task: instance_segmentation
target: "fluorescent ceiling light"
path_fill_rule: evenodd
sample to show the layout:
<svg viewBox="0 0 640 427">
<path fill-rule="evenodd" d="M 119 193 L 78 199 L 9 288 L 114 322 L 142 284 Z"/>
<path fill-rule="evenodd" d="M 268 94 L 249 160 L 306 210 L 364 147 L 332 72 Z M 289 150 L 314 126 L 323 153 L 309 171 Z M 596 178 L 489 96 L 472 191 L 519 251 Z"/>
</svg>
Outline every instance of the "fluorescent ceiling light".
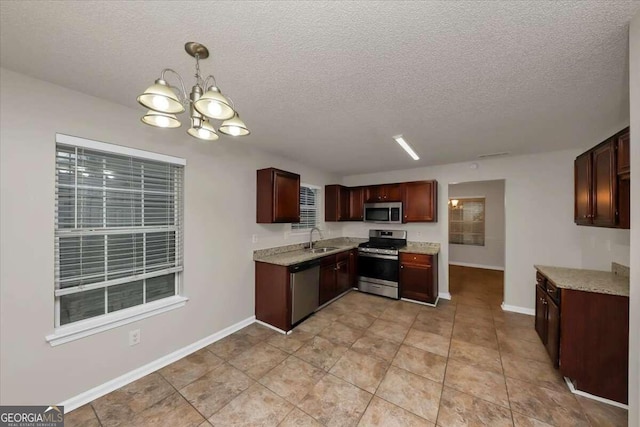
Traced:
<svg viewBox="0 0 640 427">
<path fill-rule="evenodd" d="M 402 135 L 398 135 L 393 137 L 393 138 L 410 156 L 415 160 L 419 160 L 419 157 L 415 152 L 404 139 Z"/>
</svg>

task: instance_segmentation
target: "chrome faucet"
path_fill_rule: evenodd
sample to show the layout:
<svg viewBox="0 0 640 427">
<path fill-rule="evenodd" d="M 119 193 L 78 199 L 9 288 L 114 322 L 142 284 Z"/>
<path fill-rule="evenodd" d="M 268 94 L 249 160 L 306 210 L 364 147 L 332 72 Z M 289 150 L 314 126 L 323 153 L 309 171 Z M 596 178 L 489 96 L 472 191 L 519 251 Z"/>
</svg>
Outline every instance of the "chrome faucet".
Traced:
<svg viewBox="0 0 640 427">
<path fill-rule="evenodd" d="M 318 233 L 321 239 L 322 239 L 322 234 L 319 228 L 315 227 L 313 227 L 310 232 L 310 236 L 309 247 L 311 249 L 313 249 L 313 239 L 312 241 L 313 232 L 314 230 L 318 231 Z"/>
</svg>

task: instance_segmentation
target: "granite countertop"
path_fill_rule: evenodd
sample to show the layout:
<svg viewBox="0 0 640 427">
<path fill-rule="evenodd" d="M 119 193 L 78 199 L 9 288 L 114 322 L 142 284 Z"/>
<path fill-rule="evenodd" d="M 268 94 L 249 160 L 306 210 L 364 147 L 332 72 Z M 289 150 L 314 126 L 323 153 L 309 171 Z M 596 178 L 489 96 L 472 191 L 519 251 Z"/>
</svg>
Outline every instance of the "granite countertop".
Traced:
<svg viewBox="0 0 640 427">
<path fill-rule="evenodd" d="M 312 253 L 305 249 L 305 244 L 298 244 L 259 250 L 254 251 L 253 261 L 262 262 L 284 266 L 289 266 L 335 254 L 352 249 L 357 248 L 359 244 L 369 239 L 346 238 L 341 236 L 341 238 L 327 239 L 314 242 L 314 248 L 333 247 L 337 249 L 321 253 Z"/>
<path fill-rule="evenodd" d="M 596 270 L 579 269 L 549 266 L 533 265 L 537 270 L 545 276 L 558 288 L 575 290 L 614 295 L 629 297 L 629 278 L 622 275 L 614 274 L 613 272 Z"/>
<path fill-rule="evenodd" d="M 420 254 L 435 255 L 439 253 L 440 249 L 440 243 L 420 242 L 412 242 L 410 241 L 405 248 L 400 249 L 399 252 L 403 252 Z"/>
<path fill-rule="evenodd" d="M 334 247 L 337 249 L 322 253 L 310 253 L 305 247 L 304 243 L 259 250 L 254 251 L 253 261 L 262 262 L 284 266 L 289 266 L 335 254 L 356 248 L 361 243 L 368 241 L 366 238 L 359 238 L 341 237 L 330 239 L 317 241 L 313 243 L 315 248 L 330 247 Z M 403 252 L 426 254 L 433 255 L 439 253 L 440 248 L 440 244 L 436 243 L 418 242 L 408 242 L 408 246 L 398 251 Z"/>
</svg>

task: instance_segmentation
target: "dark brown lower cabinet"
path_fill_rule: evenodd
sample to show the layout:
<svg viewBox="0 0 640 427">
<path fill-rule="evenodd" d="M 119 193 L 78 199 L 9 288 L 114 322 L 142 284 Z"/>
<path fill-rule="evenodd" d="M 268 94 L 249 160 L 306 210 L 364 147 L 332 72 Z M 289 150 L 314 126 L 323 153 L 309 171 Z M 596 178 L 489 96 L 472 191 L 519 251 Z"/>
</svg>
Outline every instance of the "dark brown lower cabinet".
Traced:
<svg viewBox="0 0 640 427">
<path fill-rule="evenodd" d="M 545 276 L 538 272 L 536 291 L 536 309 L 535 328 L 554 365 L 559 368 L 561 374 L 572 381 L 576 389 L 601 397 L 626 404 L 628 401 L 629 297 L 566 289 L 557 289 Z"/>
<path fill-rule="evenodd" d="M 628 403 L 629 298 L 627 297 L 563 289 L 561 310 L 560 369 L 561 373 L 575 382 L 576 389 L 622 403 Z"/>
<path fill-rule="evenodd" d="M 291 331 L 291 296 L 289 267 L 261 262 L 255 262 L 255 309 L 256 319 L 269 324 L 284 331 Z M 353 287 L 355 278 L 355 264 L 357 256 L 357 249 L 327 256 L 320 259 L 319 288 L 319 305 L 323 305 Z"/>
<path fill-rule="evenodd" d="M 437 261 L 437 255 L 432 255 L 408 253 L 400 253 L 400 273 L 399 282 L 401 298 L 409 299 L 432 304 L 436 302 L 438 294 Z"/>
<path fill-rule="evenodd" d="M 337 290 L 336 283 L 336 266 L 334 257 L 330 257 L 331 259 L 321 264 L 320 272 L 319 293 L 319 304 L 322 305 L 334 298 Z"/>
<path fill-rule="evenodd" d="M 352 287 L 351 280 L 351 274 L 350 263 L 351 251 L 347 252 L 342 252 L 336 255 L 329 256 L 322 258 L 321 263 L 320 275 L 319 304 L 322 305 L 350 289 Z"/>
</svg>

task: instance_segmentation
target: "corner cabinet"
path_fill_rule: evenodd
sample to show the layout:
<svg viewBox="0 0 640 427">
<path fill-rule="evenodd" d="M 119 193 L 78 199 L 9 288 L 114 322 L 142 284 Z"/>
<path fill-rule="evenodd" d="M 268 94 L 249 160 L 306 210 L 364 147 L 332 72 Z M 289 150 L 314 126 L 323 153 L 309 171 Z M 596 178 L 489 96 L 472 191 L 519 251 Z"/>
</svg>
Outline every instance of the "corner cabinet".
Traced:
<svg viewBox="0 0 640 427">
<path fill-rule="evenodd" d="M 257 223 L 296 223 L 300 222 L 300 175 L 293 173 L 273 168 L 262 169 L 257 171 Z"/>
<path fill-rule="evenodd" d="M 432 255 L 401 252 L 399 257 L 400 269 L 399 285 L 401 298 L 417 301 L 430 304 L 436 304 L 438 295 L 438 278 L 437 255 Z"/>
<path fill-rule="evenodd" d="M 608 227 L 629 228 L 629 213 L 630 197 L 629 186 L 625 181 L 630 175 L 628 156 L 629 129 L 625 129 L 592 149 L 578 156 L 574 163 L 574 195 L 575 199 L 574 220 L 577 225 Z"/>
<path fill-rule="evenodd" d="M 350 215 L 350 193 L 349 188 L 339 185 L 327 185 L 325 188 L 325 221 L 345 221 L 349 219 Z"/>
</svg>

